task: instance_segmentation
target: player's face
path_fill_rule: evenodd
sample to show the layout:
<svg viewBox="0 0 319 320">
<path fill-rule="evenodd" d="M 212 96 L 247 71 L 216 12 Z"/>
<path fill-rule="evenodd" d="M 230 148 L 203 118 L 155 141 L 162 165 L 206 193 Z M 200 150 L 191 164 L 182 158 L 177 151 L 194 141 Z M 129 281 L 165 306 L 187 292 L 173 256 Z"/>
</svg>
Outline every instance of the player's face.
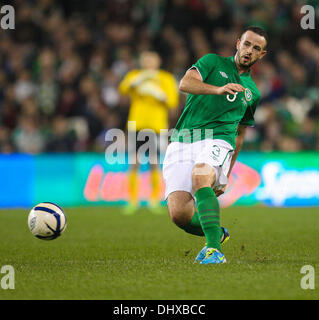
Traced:
<svg viewBox="0 0 319 320">
<path fill-rule="evenodd" d="M 262 58 L 266 54 L 265 45 L 266 47 L 266 42 L 265 38 L 251 31 L 247 31 L 242 35 L 241 39 L 237 40 L 237 62 L 240 66 L 244 68 L 248 68 L 252 66 L 256 62 Z"/>
<path fill-rule="evenodd" d="M 161 61 L 159 56 L 154 52 L 145 52 L 141 55 L 140 62 L 141 66 L 143 69 L 147 69 L 156 70 L 160 67 Z"/>
</svg>

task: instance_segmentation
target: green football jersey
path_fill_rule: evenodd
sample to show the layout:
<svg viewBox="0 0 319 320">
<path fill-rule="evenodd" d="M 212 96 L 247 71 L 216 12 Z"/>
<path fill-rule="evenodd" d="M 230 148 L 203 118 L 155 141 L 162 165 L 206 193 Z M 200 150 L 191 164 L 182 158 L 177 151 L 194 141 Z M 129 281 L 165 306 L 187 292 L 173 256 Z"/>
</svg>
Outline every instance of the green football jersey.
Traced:
<svg viewBox="0 0 319 320">
<path fill-rule="evenodd" d="M 200 95 L 188 94 L 184 110 L 177 123 L 171 137 L 171 141 L 192 142 L 209 138 L 225 140 L 235 148 L 235 139 L 237 135 L 237 127 L 239 124 L 247 126 L 254 126 L 254 114 L 257 106 L 260 100 L 260 92 L 251 77 L 249 72 L 239 75 L 238 70 L 233 57 L 222 57 L 215 54 L 207 54 L 197 61 L 192 67 L 197 69 L 205 83 L 220 87 L 230 83 L 236 83 L 240 84 L 245 88 L 245 92 L 237 92 L 233 95 Z"/>
</svg>

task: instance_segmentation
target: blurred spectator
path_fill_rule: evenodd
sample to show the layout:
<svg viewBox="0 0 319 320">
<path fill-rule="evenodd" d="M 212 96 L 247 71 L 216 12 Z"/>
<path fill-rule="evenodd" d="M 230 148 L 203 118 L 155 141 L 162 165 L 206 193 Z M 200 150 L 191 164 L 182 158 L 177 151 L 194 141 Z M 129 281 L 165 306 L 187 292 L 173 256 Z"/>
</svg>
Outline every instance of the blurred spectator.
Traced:
<svg viewBox="0 0 319 320">
<path fill-rule="evenodd" d="M 19 152 L 33 154 L 35 154 L 43 152 L 45 147 L 45 137 L 38 123 L 32 116 L 27 115 L 25 116 L 21 116 L 19 120 L 18 126 L 16 128 L 13 133 L 13 138 L 16 149 Z"/>
<path fill-rule="evenodd" d="M 267 151 L 278 150 L 293 151 L 319 149 L 319 79 L 316 75 L 319 70 L 319 16 L 316 17 L 316 29 L 303 31 L 300 26 L 302 4 L 310 4 L 319 8 L 318 1 L 292 0 L 215 0 L 213 5 L 211 0 L 119 0 L 109 1 L 95 0 L 90 2 L 53 0 L 15 0 L 14 4 L 16 15 L 16 30 L 0 30 L 0 153 L 18 152 L 37 153 L 42 152 L 103 150 L 105 144 L 102 138 L 110 128 L 117 127 L 124 130 L 128 113 L 128 101 L 119 96 L 117 88 L 126 73 L 140 67 L 137 58 L 143 51 L 156 50 L 162 58 L 162 68 L 172 73 L 178 81 L 188 68 L 201 56 L 210 52 L 228 56 L 235 52 L 233 44 L 244 27 L 250 24 L 260 25 L 268 31 L 270 39 L 267 58 L 251 71 L 262 94 L 261 103 L 256 112 L 256 127 L 249 128 L 244 148 Z M 171 120 L 170 127 L 173 127 L 184 106 L 185 95 L 181 94 L 178 112 Z"/>
<path fill-rule="evenodd" d="M 52 122 L 52 131 L 48 139 L 46 146 L 46 150 L 54 152 L 64 152 L 73 151 L 76 138 L 75 132 L 70 130 L 68 121 L 65 117 L 61 116 L 56 116 Z"/>
<path fill-rule="evenodd" d="M 12 153 L 14 149 L 11 141 L 10 132 L 6 127 L 2 126 L 0 126 L 0 152 L 3 153 Z"/>
</svg>

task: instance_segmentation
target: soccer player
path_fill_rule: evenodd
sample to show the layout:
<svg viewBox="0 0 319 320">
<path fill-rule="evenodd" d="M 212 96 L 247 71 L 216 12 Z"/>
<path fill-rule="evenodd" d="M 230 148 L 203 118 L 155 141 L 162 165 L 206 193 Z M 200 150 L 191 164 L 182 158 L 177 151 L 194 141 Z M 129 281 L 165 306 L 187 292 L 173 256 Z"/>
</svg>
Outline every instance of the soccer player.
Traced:
<svg viewBox="0 0 319 320">
<path fill-rule="evenodd" d="M 167 149 L 163 165 L 163 174 L 166 185 L 166 194 L 169 213 L 172 221 L 187 232 L 194 235 L 205 236 L 206 244 L 195 259 L 202 264 L 214 264 L 225 263 L 226 259 L 221 249 L 221 243 L 230 238 L 227 229 L 220 226 L 220 209 L 217 197 L 224 193 L 230 174 L 243 143 L 247 126 L 254 126 L 254 113 L 260 99 L 260 93 L 250 75 L 250 67 L 266 55 L 267 36 L 264 30 L 258 27 L 251 26 L 247 28 L 237 41 L 235 55 L 230 57 L 222 57 L 215 54 L 208 54 L 199 59 L 186 73 L 180 82 L 179 89 L 188 94 L 185 108 L 177 123 L 171 138 L 171 142 Z"/>
<path fill-rule="evenodd" d="M 157 53 L 152 51 L 146 51 L 141 54 L 140 59 L 141 70 L 131 70 L 124 78 L 119 86 L 119 93 L 130 96 L 131 102 L 128 118 L 128 133 L 129 139 L 133 137 L 134 141 L 130 141 L 129 145 L 135 145 L 137 147 L 128 151 L 132 154 L 137 154 L 138 149 L 145 143 L 144 138 L 138 139 L 139 131 L 147 129 L 152 130 L 149 135 L 149 139 L 148 143 L 151 150 L 157 149 L 159 145 L 159 138 L 160 130 L 168 128 L 169 111 L 177 107 L 178 103 L 178 89 L 176 81 L 172 74 L 164 70 L 160 69 L 161 59 Z M 129 177 L 129 204 L 126 208 L 126 213 L 134 213 L 138 207 L 139 202 L 138 199 L 139 188 L 138 183 L 138 171 L 139 159 L 136 158 L 130 168 Z M 158 160 L 150 158 L 151 176 L 151 188 L 152 188 L 150 204 L 156 213 L 159 207 L 160 195 L 160 181 L 161 175 L 157 166 Z M 154 153 L 149 152 L 149 157 L 154 157 Z"/>
</svg>

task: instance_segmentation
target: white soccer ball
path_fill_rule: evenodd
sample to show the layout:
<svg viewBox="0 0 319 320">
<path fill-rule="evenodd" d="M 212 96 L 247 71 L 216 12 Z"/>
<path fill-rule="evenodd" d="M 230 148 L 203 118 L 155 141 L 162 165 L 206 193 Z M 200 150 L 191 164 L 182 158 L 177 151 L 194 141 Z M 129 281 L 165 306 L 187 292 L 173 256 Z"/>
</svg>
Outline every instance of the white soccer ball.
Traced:
<svg viewBox="0 0 319 320">
<path fill-rule="evenodd" d="M 67 223 L 66 216 L 63 210 L 57 205 L 53 203 L 49 202 L 43 202 L 33 207 L 29 214 L 28 219 L 28 225 L 31 232 L 34 236 L 40 239 L 45 240 L 51 240 L 55 239 L 61 235 L 66 228 Z"/>
</svg>

